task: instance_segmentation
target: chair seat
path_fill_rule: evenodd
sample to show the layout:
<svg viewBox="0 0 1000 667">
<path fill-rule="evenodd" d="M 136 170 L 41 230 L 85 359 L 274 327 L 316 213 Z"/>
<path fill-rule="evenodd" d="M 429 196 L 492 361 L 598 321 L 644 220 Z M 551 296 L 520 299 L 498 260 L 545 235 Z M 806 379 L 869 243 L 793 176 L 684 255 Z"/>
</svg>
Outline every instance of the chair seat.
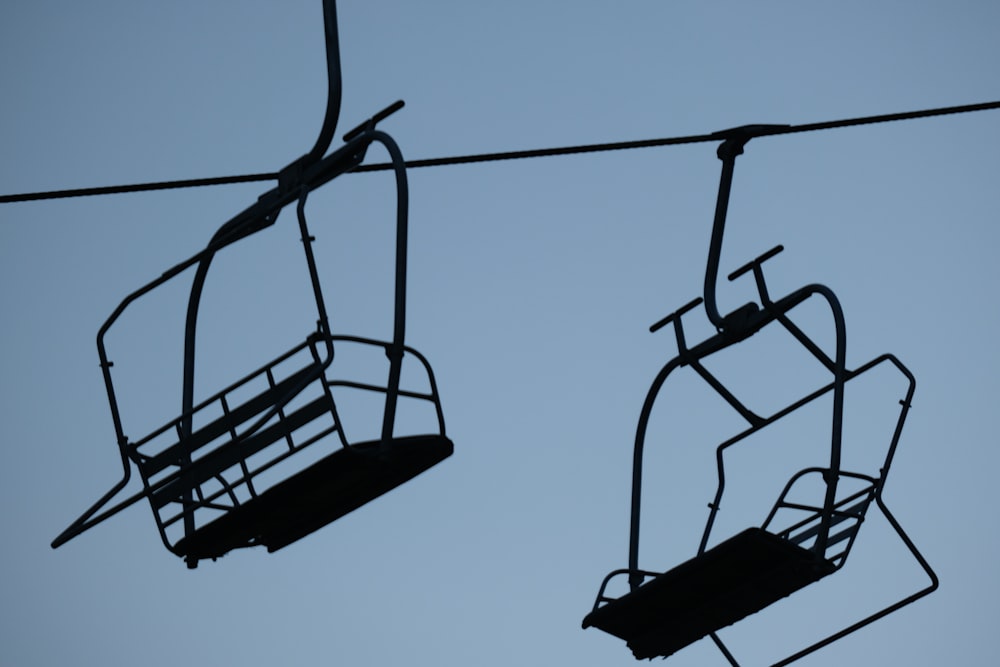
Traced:
<svg viewBox="0 0 1000 667">
<path fill-rule="evenodd" d="M 750 528 L 644 584 L 631 592 L 594 610 L 583 621 L 583 628 L 593 626 L 625 640 L 637 659 L 668 656 L 711 633 L 754 613 L 833 572 L 836 568 L 833 564 L 800 547 L 759 528 Z"/>
<path fill-rule="evenodd" d="M 439 435 L 397 437 L 384 445 L 379 441 L 366 442 L 340 449 L 203 526 L 177 543 L 176 548 L 192 567 L 199 559 L 218 558 L 234 548 L 263 545 L 272 553 L 313 532 L 409 480 L 452 454 L 454 445 L 447 437 Z"/>
</svg>

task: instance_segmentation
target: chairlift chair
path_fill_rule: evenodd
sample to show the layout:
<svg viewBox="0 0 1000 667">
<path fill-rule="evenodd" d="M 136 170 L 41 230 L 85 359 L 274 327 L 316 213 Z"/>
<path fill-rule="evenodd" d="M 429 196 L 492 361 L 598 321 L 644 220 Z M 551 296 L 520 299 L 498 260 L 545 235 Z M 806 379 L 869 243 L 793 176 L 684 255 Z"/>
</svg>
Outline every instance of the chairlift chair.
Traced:
<svg viewBox="0 0 1000 667">
<path fill-rule="evenodd" d="M 763 276 L 762 264 L 783 250 L 779 245 L 728 275 L 730 280 L 752 272 L 761 303 L 749 303 L 722 317 L 716 306 L 715 293 L 725 219 L 735 160 L 749 139 L 767 133 L 772 126 L 747 126 L 718 133 L 722 171 L 703 295 L 651 326 L 653 332 L 672 323 L 679 352 L 657 374 L 643 404 L 635 440 L 628 568 L 613 571 L 603 580 L 592 610 L 583 620 L 583 628 L 595 627 L 625 640 L 637 659 L 667 657 L 702 638 L 710 637 L 732 666 L 739 664 L 716 632 L 843 568 L 867 512 L 874 502 L 931 580 L 928 586 L 774 664 L 788 664 L 932 592 L 938 584 L 936 575 L 885 505 L 881 495 L 916 385 L 912 373 L 895 357 L 887 353 L 853 370 L 846 368 L 846 331 L 840 303 L 829 287 L 812 284 L 772 301 Z M 638 563 L 643 451 L 647 427 L 657 397 L 673 370 L 690 367 L 748 423 L 747 428 L 716 447 L 718 484 L 698 550 L 692 558 L 664 572 L 640 570 Z M 748 528 L 708 548 L 725 487 L 724 451 L 819 398 L 833 393 L 829 464 L 801 470 L 790 479 L 761 525 Z M 702 365 L 705 358 L 744 340 L 775 322 L 783 327 L 831 373 L 832 381 L 768 416 L 757 415 Z M 840 463 L 845 383 L 884 363 L 894 367 L 909 382 L 883 464 L 877 476 L 843 470 Z M 825 300 L 832 312 L 836 331 L 835 352 L 832 359 L 790 319 L 790 312 L 813 295 Z M 693 347 L 687 347 L 681 317 L 702 303 L 717 333 Z M 790 491 L 804 481 L 818 476 L 825 488 L 822 498 L 809 504 L 791 500 Z M 609 583 L 621 577 L 627 580 L 628 592 L 619 598 L 608 594 Z M 796 522 L 776 526 L 778 513 L 798 515 Z"/>
<path fill-rule="evenodd" d="M 446 435 L 439 395 L 432 369 L 421 353 L 405 345 L 405 262 L 407 229 L 405 164 L 395 142 L 385 133 L 369 128 L 352 135 L 347 144 L 319 165 L 320 182 L 359 164 L 369 143 L 383 143 L 392 157 L 398 186 L 394 334 L 391 342 L 331 333 L 305 213 L 306 197 L 315 180 L 286 193 L 280 186 L 220 228 L 206 249 L 129 295 L 103 325 L 98 336 L 98 347 L 124 470 L 123 480 L 52 543 L 56 547 L 142 497 L 149 499 L 164 544 L 194 567 L 200 559 L 216 558 L 238 547 L 261 545 L 274 552 L 407 481 L 452 454 L 453 445 Z M 297 214 L 317 312 L 317 328 L 301 343 L 199 403 L 194 405 L 195 333 L 201 291 L 212 257 L 227 246 L 274 223 L 281 208 L 297 200 Z M 180 415 L 150 433 L 132 441 L 124 432 L 105 343 L 106 334 L 130 304 L 194 266 L 196 273 L 189 302 L 185 342 L 183 403 Z M 373 441 L 349 442 L 331 388 L 384 394 L 381 437 Z M 389 362 L 387 381 L 381 386 L 333 378 L 335 347 L 346 345 L 370 346 L 384 350 Z M 432 434 L 396 434 L 396 412 L 399 401 L 425 403 L 436 415 L 437 429 Z M 320 442 L 332 445 L 329 455 L 276 484 L 261 489 L 263 475 L 276 466 L 293 467 L 295 456 Z M 132 464 L 140 473 L 144 491 L 97 515 L 128 482 Z M 427 389 L 410 389 L 399 386 L 405 359 L 423 370 Z M 251 398 L 240 401 L 234 398 L 256 389 Z M 206 422 L 194 428 L 196 418 Z"/>
<path fill-rule="evenodd" d="M 400 100 L 344 135 L 344 146 L 323 158 L 334 133 L 340 102 L 340 75 L 334 0 L 324 0 L 330 89 L 324 124 L 314 149 L 279 172 L 278 185 L 219 228 L 205 249 L 126 297 L 101 328 L 96 339 L 123 468 L 123 478 L 53 541 L 55 548 L 139 500 L 148 498 L 164 545 L 194 568 L 200 560 L 217 558 L 234 549 L 260 545 L 273 552 L 309 534 L 405 482 L 453 454 L 453 444 L 447 436 L 436 381 L 426 358 L 405 343 L 407 221 L 408 195 L 405 163 L 398 146 L 389 135 L 376 128 L 377 123 L 404 105 Z M 304 341 L 201 402 L 194 403 L 195 341 L 201 294 L 213 256 L 238 241 L 274 224 L 282 208 L 295 204 L 317 315 L 317 327 Z M 360 165 L 372 143 L 382 144 L 390 154 L 396 187 L 395 294 L 393 335 L 390 341 L 333 334 L 328 318 L 305 212 L 308 193 Z M 154 431 L 136 439 L 126 436 L 112 378 L 112 364 L 105 345 L 105 336 L 130 304 L 193 268 L 195 273 L 187 305 L 181 413 Z M 350 441 L 334 398 L 334 389 L 383 396 L 380 438 Z M 335 350 L 346 345 L 381 350 L 388 359 L 387 379 L 381 384 L 345 380 L 335 374 Z M 437 427 L 430 433 L 398 433 L 397 406 L 404 401 L 429 409 Z M 108 508 L 109 503 L 128 485 L 133 464 L 141 477 L 143 490 Z M 400 386 L 404 361 L 414 376 L 423 375 L 423 385 Z M 323 456 L 315 456 L 316 449 L 325 447 Z"/>
</svg>

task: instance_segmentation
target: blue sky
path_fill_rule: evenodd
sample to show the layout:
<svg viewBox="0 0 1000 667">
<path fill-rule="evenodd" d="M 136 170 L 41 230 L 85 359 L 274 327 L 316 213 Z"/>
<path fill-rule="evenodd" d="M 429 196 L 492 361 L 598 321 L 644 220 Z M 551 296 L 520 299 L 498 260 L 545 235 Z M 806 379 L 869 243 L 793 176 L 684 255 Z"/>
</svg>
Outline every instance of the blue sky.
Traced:
<svg viewBox="0 0 1000 667">
<path fill-rule="evenodd" d="M 147 507 L 136 506 L 54 552 L 50 540 L 118 478 L 119 466 L 94 343 L 98 327 L 126 294 L 202 247 L 215 229 L 270 186 L 259 184 L 0 205 L 0 304 L 4 325 L 0 475 L 4 543 L 0 589 L 0 664 L 243 664 L 630 665 L 634 659 L 620 640 L 580 626 L 607 571 L 626 566 L 632 438 L 643 397 L 656 371 L 676 352 L 671 334 L 646 327 L 700 293 L 719 169 L 713 144 L 412 171 L 408 343 L 427 355 L 436 371 L 455 455 L 416 480 L 275 555 L 249 549 L 190 571 L 162 547 Z M 983 0 L 946 3 L 637 2 L 339 3 L 344 92 L 339 134 L 398 98 L 408 106 L 382 125 L 412 158 L 705 133 L 747 123 L 799 123 L 996 100 L 998 6 Z M 892 351 L 917 375 L 917 395 L 886 490 L 886 500 L 941 577 L 941 591 L 799 663 L 812 666 L 880 663 L 988 665 L 994 662 L 1000 552 L 992 473 L 999 463 L 992 420 L 997 399 L 996 294 L 998 111 L 755 140 L 738 160 L 722 267 L 725 273 L 780 242 L 787 250 L 768 264 L 769 283 L 778 295 L 815 281 L 829 285 L 845 304 L 849 367 Z M 313 146 L 326 97 L 320 2 L 69 2 L 7 2 L 0 11 L 0 191 L 6 193 L 275 171 Z M 234 250 L 210 278 L 203 321 L 206 394 L 300 340 L 311 324 L 292 214 L 285 211 L 278 225 Z M 712 438 L 730 417 L 687 377 L 658 403 L 647 465 L 641 567 L 663 570 L 693 554 L 712 492 Z M 310 208 L 336 331 L 385 337 L 390 335 L 391 184 L 385 174 L 346 175 L 311 197 Z M 871 520 L 844 570 L 731 633 L 748 665 L 760 664 L 925 583 L 884 524 Z M 178 350 L 183 306 L 170 291 L 139 309 L 114 343 L 135 420 L 167 420 L 180 406 Z M 713 367 L 763 406 L 788 398 L 815 379 L 792 345 L 763 336 Z M 775 432 L 771 441 L 733 459 L 749 498 L 773 499 L 785 467 L 819 452 L 825 413 L 818 412 Z M 859 457 L 876 450 L 901 388 L 888 373 L 848 394 L 849 449 Z M 671 658 L 670 665 L 726 664 L 703 642 Z M 735 531 L 764 517 L 740 515 L 751 501 L 724 506 L 721 530 Z M 733 309 L 753 295 L 749 282 L 720 286 L 721 307 Z M 818 310 L 803 310 L 804 322 L 828 342 L 829 323 Z M 689 340 L 710 334 L 702 314 L 692 313 Z"/>
</svg>

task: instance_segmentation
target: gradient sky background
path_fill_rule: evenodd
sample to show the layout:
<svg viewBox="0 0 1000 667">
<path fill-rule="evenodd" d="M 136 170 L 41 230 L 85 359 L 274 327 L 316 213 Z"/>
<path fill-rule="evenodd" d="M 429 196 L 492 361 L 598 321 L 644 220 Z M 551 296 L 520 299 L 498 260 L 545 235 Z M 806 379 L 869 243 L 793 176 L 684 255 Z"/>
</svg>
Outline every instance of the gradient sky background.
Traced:
<svg viewBox="0 0 1000 667">
<path fill-rule="evenodd" d="M 676 350 L 670 331 L 650 335 L 647 326 L 700 293 L 719 169 L 713 143 L 689 146 L 412 171 L 408 343 L 426 354 L 436 371 L 456 455 L 412 482 L 277 554 L 247 549 L 191 571 L 162 547 L 147 506 L 138 505 L 53 552 L 48 542 L 117 479 L 119 462 L 94 344 L 96 330 L 126 294 L 201 248 L 216 228 L 271 185 L 258 184 L 0 205 L 0 308 L 3 324 L 0 439 L 0 665 L 260 665 L 627 666 L 635 661 L 621 640 L 580 626 L 607 571 L 626 566 L 632 439 L 648 382 Z M 800 123 L 997 100 L 1000 4 L 970 0 L 946 3 L 658 2 L 340 2 L 344 94 L 339 135 L 397 98 L 408 106 L 382 125 L 413 158 L 706 133 L 748 123 Z M 917 375 L 917 394 L 886 489 L 886 501 L 941 577 L 939 592 L 800 662 L 811 665 L 996 665 L 1000 546 L 996 504 L 997 290 L 1000 112 L 991 112 L 754 140 L 738 162 L 721 270 L 727 272 L 780 242 L 787 250 L 766 266 L 773 294 L 818 281 L 835 289 L 847 313 L 849 366 L 892 351 Z M 327 96 L 320 2 L 82 2 L 13 0 L 0 7 L 0 193 L 276 171 L 314 145 Z M 203 324 L 203 396 L 301 340 L 312 324 L 291 211 L 273 228 L 240 246 L 210 274 Z M 697 383 L 681 381 L 658 404 L 647 465 L 641 567 L 663 570 L 693 555 L 712 492 L 712 446 L 730 417 Z M 346 175 L 311 197 L 309 211 L 337 332 L 390 336 L 391 188 L 386 174 Z M 926 583 L 881 519 L 871 518 L 844 570 L 725 634 L 748 666 L 776 658 Z M 164 422 L 178 411 L 182 288 L 137 310 L 111 351 L 128 386 L 127 407 Z M 826 413 L 818 409 L 732 460 L 736 492 L 771 503 L 789 465 L 822 464 Z M 794 346 L 763 336 L 711 366 L 756 405 L 776 405 L 815 381 Z M 882 451 L 902 384 L 887 373 L 847 395 L 850 456 Z M 724 503 L 718 538 L 764 519 L 753 500 Z M 671 658 L 670 665 L 723 665 L 722 656 L 705 641 Z M 720 286 L 721 308 L 733 309 L 753 295 L 748 281 Z M 803 306 L 803 321 L 829 344 L 830 319 Z M 710 334 L 700 311 L 690 315 L 689 341 Z"/>
</svg>

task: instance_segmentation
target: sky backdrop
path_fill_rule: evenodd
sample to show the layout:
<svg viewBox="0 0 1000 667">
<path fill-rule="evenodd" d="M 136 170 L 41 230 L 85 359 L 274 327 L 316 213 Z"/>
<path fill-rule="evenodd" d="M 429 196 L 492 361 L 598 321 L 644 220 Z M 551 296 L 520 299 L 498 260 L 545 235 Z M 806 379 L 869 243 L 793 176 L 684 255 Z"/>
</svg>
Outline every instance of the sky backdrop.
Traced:
<svg viewBox="0 0 1000 667">
<path fill-rule="evenodd" d="M 147 506 L 139 504 L 53 552 L 49 542 L 118 478 L 120 466 L 93 337 L 125 295 L 201 248 L 220 224 L 254 201 L 271 183 L 0 205 L 0 406 L 0 665 L 383 665 L 612 667 L 634 664 L 622 640 L 580 626 L 606 573 L 626 566 L 632 442 L 642 400 L 657 370 L 677 352 L 670 331 L 649 334 L 648 325 L 700 294 L 719 172 L 713 143 L 602 154 L 411 170 L 408 343 L 427 355 L 436 372 L 455 455 L 415 480 L 282 551 L 244 550 L 190 571 L 162 546 Z M 991 2 L 515 2 L 339 2 L 344 99 L 338 135 L 398 98 L 407 106 L 384 123 L 409 159 L 706 133 L 749 123 L 802 123 L 997 100 L 1000 6 Z M 939 592 L 801 661 L 800 665 L 994 665 L 1000 594 L 996 448 L 998 239 L 1000 112 L 989 112 L 753 140 L 737 163 L 722 268 L 724 274 L 781 242 L 787 249 L 765 268 L 774 295 L 816 282 L 831 286 L 845 306 L 850 367 L 893 351 L 917 376 L 917 392 L 884 497 L 942 579 Z M 326 94 L 321 2 L 171 2 L 15 0 L 0 7 L 0 194 L 275 171 L 311 148 L 322 121 Z M 203 397 L 302 340 L 313 324 L 292 211 L 286 210 L 275 227 L 232 249 L 210 273 L 201 323 L 199 393 Z M 684 375 L 660 397 L 648 444 L 641 567 L 662 571 L 693 555 L 714 489 L 713 445 L 731 429 L 732 417 L 696 380 Z M 308 209 L 336 333 L 391 336 L 392 179 L 385 173 L 345 175 L 313 195 Z M 766 664 L 926 583 L 883 520 L 870 518 L 844 570 L 723 634 L 747 665 Z M 180 411 L 179 357 L 185 286 L 138 305 L 111 344 L 129 422 L 157 426 Z M 828 413 L 819 408 L 770 433 L 731 461 L 735 499 L 723 506 L 717 538 L 759 523 L 791 469 L 824 463 Z M 802 393 L 822 378 L 789 340 L 762 334 L 711 365 L 748 402 L 765 410 Z M 891 372 L 848 388 L 846 454 L 864 466 L 882 455 L 904 386 Z M 669 665 L 725 665 L 710 643 L 702 641 L 670 659 Z M 719 284 L 721 309 L 731 310 L 754 296 L 747 280 Z M 801 320 L 826 346 L 832 342 L 829 316 L 806 304 Z M 690 342 L 710 335 L 702 310 L 688 315 Z"/>
</svg>

